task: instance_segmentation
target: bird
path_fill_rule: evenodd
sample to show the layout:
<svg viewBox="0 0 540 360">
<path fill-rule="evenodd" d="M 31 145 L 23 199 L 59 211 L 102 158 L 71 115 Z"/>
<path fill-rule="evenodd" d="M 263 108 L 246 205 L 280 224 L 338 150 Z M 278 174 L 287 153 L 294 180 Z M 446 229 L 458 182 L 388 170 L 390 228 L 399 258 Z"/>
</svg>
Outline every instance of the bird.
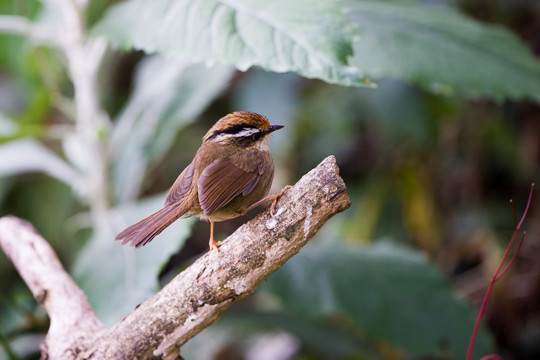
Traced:
<svg viewBox="0 0 540 360">
<path fill-rule="evenodd" d="M 269 145 L 271 133 L 284 127 L 283 125 L 271 125 L 267 118 L 259 114 L 246 111 L 237 111 L 226 115 L 218 120 L 203 137 L 202 142 L 192 161 L 179 175 L 168 192 L 163 208 L 125 229 L 116 236 L 114 240 L 122 240 L 122 245 L 129 244 L 137 248 L 145 245 L 180 217 L 188 217 L 195 216 L 210 223 L 209 249 L 218 251 L 218 244 L 214 239 L 214 223 L 243 215 L 248 211 L 265 202 L 272 201 L 270 210 L 273 217 L 277 199 L 290 187 L 288 186 L 278 193 L 267 196 L 274 178 L 274 164 Z"/>
</svg>

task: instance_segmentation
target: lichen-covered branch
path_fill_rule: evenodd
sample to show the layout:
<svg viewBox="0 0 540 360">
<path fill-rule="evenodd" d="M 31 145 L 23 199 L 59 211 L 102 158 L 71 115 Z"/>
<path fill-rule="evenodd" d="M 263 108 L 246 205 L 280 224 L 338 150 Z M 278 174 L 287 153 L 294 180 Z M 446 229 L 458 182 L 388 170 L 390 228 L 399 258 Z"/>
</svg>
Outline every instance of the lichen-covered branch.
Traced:
<svg viewBox="0 0 540 360">
<path fill-rule="evenodd" d="M 237 231 L 224 241 L 218 251 L 208 252 L 175 278 L 158 293 L 136 308 L 133 312 L 112 328 L 97 332 L 88 340 L 83 341 L 74 355 L 62 359 L 152 359 L 156 358 L 175 359 L 179 357 L 179 346 L 216 321 L 232 303 L 252 293 L 262 282 L 302 248 L 329 218 L 349 207 L 350 203 L 347 190 L 340 176 L 334 157 L 330 156 L 306 175 L 280 198 L 274 218 L 265 210 L 254 219 L 240 227 Z M 62 315 L 49 313 L 51 317 Z M 71 331 L 77 332 L 79 328 L 75 327 Z M 0 238 L 2 238 L 2 229 L 0 225 Z"/>
</svg>

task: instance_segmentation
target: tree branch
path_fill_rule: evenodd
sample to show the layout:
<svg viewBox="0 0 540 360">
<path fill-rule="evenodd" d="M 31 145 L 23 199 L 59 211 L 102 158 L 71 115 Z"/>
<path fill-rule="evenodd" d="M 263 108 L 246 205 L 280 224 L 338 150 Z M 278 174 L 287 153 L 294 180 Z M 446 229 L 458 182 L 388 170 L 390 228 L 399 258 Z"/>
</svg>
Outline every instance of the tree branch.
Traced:
<svg viewBox="0 0 540 360">
<path fill-rule="evenodd" d="M 0 15 L 0 33 L 8 33 L 25 36 L 29 39 L 38 42 L 45 43 L 57 46 L 61 46 L 57 38 L 55 33 L 48 27 L 35 23 L 24 17 L 13 15 Z"/>
<path fill-rule="evenodd" d="M 48 353 L 50 359 L 62 359 L 66 358 L 65 350 L 83 346 L 91 339 L 95 333 L 105 329 L 105 325 L 99 320 L 88 303 L 84 294 L 67 273 L 51 247 L 34 229 L 30 223 L 12 216 L 0 217 L 0 245 L 30 289 L 36 299 L 46 310 L 50 319 L 50 326 L 45 343 L 42 347 L 43 352 Z"/>
<path fill-rule="evenodd" d="M 347 189 L 341 178 L 334 157 L 330 156 L 306 175 L 279 199 L 275 219 L 265 210 L 251 221 L 245 224 L 222 243 L 219 252 L 208 252 L 175 278 L 159 292 L 150 298 L 114 327 L 97 331 L 88 339 L 84 333 L 80 335 L 81 342 L 74 349 L 71 342 L 62 359 L 152 359 L 156 358 L 179 359 L 179 347 L 202 330 L 216 321 L 230 305 L 255 291 L 259 284 L 301 249 L 330 217 L 350 207 Z M 13 259 L 29 249 L 12 246 L 24 234 L 5 231 L 14 222 L 15 218 L 5 218 L 0 221 L 0 245 L 11 244 L 5 252 Z M 56 286 L 49 288 L 41 284 L 47 279 L 33 279 L 24 277 L 26 281 L 38 281 L 38 285 L 31 283 L 30 288 L 46 289 L 46 294 L 60 291 Z M 26 255 L 24 263 L 13 261 L 21 273 L 21 266 L 32 262 L 31 257 L 44 257 L 39 251 Z M 85 299 L 80 297 L 78 288 L 74 295 L 65 294 L 67 301 L 87 303 Z M 67 322 L 64 331 L 79 332 L 79 327 Z M 66 316 L 56 312 L 50 312 L 48 307 L 44 305 L 51 318 Z M 48 349 L 53 347 L 50 330 L 47 339 Z M 61 343 L 54 346 L 67 346 L 59 339 L 53 339 Z M 65 357 L 68 349 L 72 350 L 71 357 Z M 35 296 L 40 297 L 40 292 L 33 291 Z M 93 328 L 98 329 L 103 327 L 100 323 Z M 51 351 L 48 358 L 53 359 L 61 357 L 53 357 Z M 69 284 L 72 279 L 64 279 Z"/>
</svg>

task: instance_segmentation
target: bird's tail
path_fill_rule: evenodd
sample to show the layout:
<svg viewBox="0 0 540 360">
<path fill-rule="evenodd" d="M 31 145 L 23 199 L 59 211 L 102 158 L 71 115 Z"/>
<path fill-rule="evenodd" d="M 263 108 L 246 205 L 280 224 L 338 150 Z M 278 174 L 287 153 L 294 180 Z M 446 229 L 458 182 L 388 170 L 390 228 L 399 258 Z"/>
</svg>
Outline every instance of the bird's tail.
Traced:
<svg viewBox="0 0 540 360">
<path fill-rule="evenodd" d="M 122 240 L 122 245 L 128 243 L 132 246 L 139 248 L 149 242 L 171 224 L 187 212 L 192 207 L 185 202 L 176 202 L 165 207 L 125 229 L 116 236 L 114 240 Z"/>
</svg>

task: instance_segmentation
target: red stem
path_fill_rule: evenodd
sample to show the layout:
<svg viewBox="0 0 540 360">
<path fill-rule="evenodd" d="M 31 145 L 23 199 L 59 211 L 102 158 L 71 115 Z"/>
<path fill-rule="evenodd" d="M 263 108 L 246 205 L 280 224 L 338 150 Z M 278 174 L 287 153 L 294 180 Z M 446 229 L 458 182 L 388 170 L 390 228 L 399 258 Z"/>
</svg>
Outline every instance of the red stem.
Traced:
<svg viewBox="0 0 540 360">
<path fill-rule="evenodd" d="M 510 202 L 512 207 L 513 213 L 514 225 L 514 229 L 517 228 L 517 222 L 516 211 L 515 204 L 511 198 Z"/>
<path fill-rule="evenodd" d="M 518 224 L 515 224 L 515 229 L 511 239 L 507 246 L 503 256 L 496 270 L 490 280 L 488 287 L 484 296 L 470 340 L 467 355 L 467 360 L 471 360 L 475 341 L 480 324 L 490 295 L 495 282 L 506 272 L 508 268 L 513 262 L 520 248 L 524 238 L 525 234 L 524 232 L 517 250 L 512 259 L 499 276 L 501 269 L 507 257 L 511 247 L 521 227 L 529 209 L 532 197 L 534 186 L 534 182 L 531 187 L 528 200 L 523 214 Z M 515 221 L 515 208 L 512 200 L 512 204 L 514 211 L 514 223 Z"/>
<path fill-rule="evenodd" d="M 509 268 L 513 263 L 517 257 L 517 256 L 519 253 L 526 234 L 526 231 L 524 231 L 522 235 L 519 243 L 518 246 L 511 259 L 505 267 L 500 273 L 495 280 L 496 281 L 497 281 L 506 273 Z"/>
</svg>

